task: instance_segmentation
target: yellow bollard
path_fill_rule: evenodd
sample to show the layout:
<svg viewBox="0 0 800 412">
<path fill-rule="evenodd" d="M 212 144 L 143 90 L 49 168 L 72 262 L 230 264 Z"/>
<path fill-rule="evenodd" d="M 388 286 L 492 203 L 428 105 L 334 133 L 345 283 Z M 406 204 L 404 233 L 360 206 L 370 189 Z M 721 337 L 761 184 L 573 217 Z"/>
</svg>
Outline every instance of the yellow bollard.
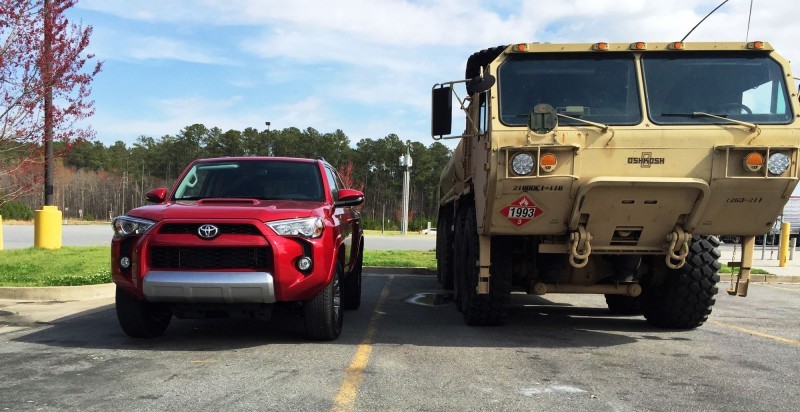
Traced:
<svg viewBox="0 0 800 412">
<path fill-rule="evenodd" d="M 57 206 L 43 206 L 41 210 L 35 210 L 34 227 L 34 247 L 45 249 L 60 249 L 62 245 L 62 212 L 58 210 Z"/>
<path fill-rule="evenodd" d="M 2 217 L 0 214 L 0 250 L 3 250 L 3 234 L 2 221 Z"/>
<path fill-rule="evenodd" d="M 779 258 L 779 267 L 786 267 L 788 263 L 787 259 L 788 255 L 789 242 L 790 234 L 790 222 L 783 222 L 781 225 L 780 241 Z"/>
</svg>

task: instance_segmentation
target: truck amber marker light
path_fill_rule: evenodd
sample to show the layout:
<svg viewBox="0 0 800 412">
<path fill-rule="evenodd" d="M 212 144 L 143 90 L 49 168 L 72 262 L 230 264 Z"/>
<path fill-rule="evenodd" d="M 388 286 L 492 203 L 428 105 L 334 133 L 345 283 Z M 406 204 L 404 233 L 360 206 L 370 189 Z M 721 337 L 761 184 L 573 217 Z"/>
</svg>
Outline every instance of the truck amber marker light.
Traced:
<svg viewBox="0 0 800 412">
<path fill-rule="evenodd" d="M 541 155 L 540 162 L 539 160 L 541 170 L 548 173 L 553 171 L 557 165 L 558 161 L 557 157 L 551 153 L 546 153 Z"/>
<path fill-rule="evenodd" d="M 757 172 L 763 169 L 764 161 L 764 157 L 760 153 L 756 152 L 751 152 L 745 156 L 744 161 L 744 165 L 746 169 L 752 172 Z"/>
</svg>

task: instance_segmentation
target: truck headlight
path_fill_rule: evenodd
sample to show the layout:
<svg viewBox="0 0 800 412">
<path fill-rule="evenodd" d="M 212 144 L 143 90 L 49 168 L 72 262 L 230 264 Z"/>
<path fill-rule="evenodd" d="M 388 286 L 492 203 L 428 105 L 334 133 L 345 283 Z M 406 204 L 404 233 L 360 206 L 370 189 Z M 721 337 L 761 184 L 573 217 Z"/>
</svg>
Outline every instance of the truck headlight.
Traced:
<svg viewBox="0 0 800 412">
<path fill-rule="evenodd" d="M 131 235 L 142 235 L 153 226 L 156 222 L 150 220 L 126 216 L 119 216 L 114 219 L 112 223 L 115 237 L 125 237 Z"/>
<path fill-rule="evenodd" d="M 781 175 L 786 172 L 791 162 L 789 156 L 784 153 L 777 152 L 770 155 L 768 159 L 767 165 L 768 171 L 772 174 L 777 175 Z"/>
<path fill-rule="evenodd" d="M 299 236 L 307 238 L 317 238 L 321 236 L 324 228 L 321 218 L 313 217 L 311 218 L 307 218 L 293 219 L 269 222 L 264 223 L 279 235 L 284 236 Z"/>
<path fill-rule="evenodd" d="M 527 175 L 531 173 L 534 167 L 534 160 L 532 155 L 525 152 L 521 152 L 514 155 L 511 160 L 511 167 L 513 172 L 518 175 Z"/>
</svg>

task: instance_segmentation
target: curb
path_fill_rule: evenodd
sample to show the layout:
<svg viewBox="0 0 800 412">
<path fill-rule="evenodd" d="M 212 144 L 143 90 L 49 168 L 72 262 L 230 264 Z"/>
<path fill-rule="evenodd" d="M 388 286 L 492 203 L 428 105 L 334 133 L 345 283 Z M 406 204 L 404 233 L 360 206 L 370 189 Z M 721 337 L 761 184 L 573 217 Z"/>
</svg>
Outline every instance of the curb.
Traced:
<svg viewBox="0 0 800 412">
<path fill-rule="evenodd" d="M 751 274 L 750 277 L 751 282 L 760 283 L 800 283 L 800 276 L 775 275 L 771 274 Z M 720 275 L 720 282 L 731 282 L 731 275 Z"/>
<path fill-rule="evenodd" d="M 0 299 L 19 300 L 52 301 L 67 301 L 86 300 L 113 297 L 115 292 L 115 285 L 111 283 L 94 285 L 76 286 L 36 287 L 0 287 Z"/>
</svg>

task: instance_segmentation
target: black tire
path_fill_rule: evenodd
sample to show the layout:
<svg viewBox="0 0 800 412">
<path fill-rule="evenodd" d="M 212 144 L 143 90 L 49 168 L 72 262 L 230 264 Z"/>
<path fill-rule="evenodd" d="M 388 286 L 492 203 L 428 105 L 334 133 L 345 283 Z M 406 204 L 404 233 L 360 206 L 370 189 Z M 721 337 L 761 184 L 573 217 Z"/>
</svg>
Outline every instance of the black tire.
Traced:
<svg viewBox="0 0 800 412">
<path fill-rule="evenodd" d="M 354 267 L 346 278 L 342 282 L 342 304 L 344 309 L 349 310 L 354 310 L 359 308 L 361 303 L 362 287 L 363 257 L 363 239 L 361 239 L 361 243 Z"/>
<path fill-rule="evenodd" d="M 464 283 L 466 278 L 464 274 L 468 265 L 468 250 L 466 228 L 465 223 L 466 217 L 464 202 L 461 202 L 455 212 L 453 252 L 454 250 L 453 266 L 454 300 L 457 309 L 461 312 L 465 296 L 466 287 Z M 472 265 L 474 266 L 474 260 Z"/>
<path fill-rule="evenodd" d="M 447 205 L 440 208 L 437 225 L 436 253 L 437 263 L 437 278 L 442 287 L 446 290 L 454 290 L 453 268 L 454 261 L 454 234 L 452 230 L 453 222 L 453 209 L 452 205 Z"/>
<path fill-rule="evenodd" d="M 497 236 L 492 236 L 489 294 L 478 294 L 476 289 L 478 281 L 479 269 L 476 263 L 479 258 L 479 252 L 477 226 L 474 204 L 470 201 L 466 206 L 464 216 L 464 226 L 466 250 L 465 266 L 463 271 L 456 275 L 462 277 L 462 313 L 467 324 L 474 326 L 494 326 L 503 324 L 507 316 L 511 291 L 511 245 L 509 237 Z"/>
<path fill-rule="evenodd" d="M 620 295 L 616 295 L 606 294 L 605 297 L 608 308 L 611 313 L 617 315 L 641 315 L 642 313 L 639 297 L 635 297 Z"/>
<path fill-rule="evenodd" d="M 341 264 L 337 262 L 334 276 L 330 283 L 312 299 L 306 302 L 303 306 L 304 319 L 307 336 L 311 339 L 322 341 L 328 341 L 337 339 L 341 333 L 343 321 L 342 292 L 340 281 L 341 274 L 343 270 Z"/>
<path fill-rule="evenodd" d="M 659 286 L 647 281 L 642 283 L 641 307 L 643 314 L 649 323 L 658 327 L 674 329 L 690 329 L 698 327 L 706 321 L 712 310 L 718 290 L 716 285 L 719 280 L 718 272 L 720 265 L 718 260 L 720 256 L 718 239 L 712 236 L 694 236 L 691 242 L 686 262 L 681 268 L 673 270 L 667 269 L 667 274 L 663 282 Z M 664 265 L 663 259 L 658 261 Z"/>
<path fill-rule="evenodd" d="M 168 306 L 164 304 L 152 303 L 138 299 L 128 293 L 118 286 L 116 290 L 115 302 L 117 317 L 123 331 L 129 336 L 135 338 L 151 338 L 161 336 L 168 326 L 172 318 L 172 314 Z"/>
</svg>

